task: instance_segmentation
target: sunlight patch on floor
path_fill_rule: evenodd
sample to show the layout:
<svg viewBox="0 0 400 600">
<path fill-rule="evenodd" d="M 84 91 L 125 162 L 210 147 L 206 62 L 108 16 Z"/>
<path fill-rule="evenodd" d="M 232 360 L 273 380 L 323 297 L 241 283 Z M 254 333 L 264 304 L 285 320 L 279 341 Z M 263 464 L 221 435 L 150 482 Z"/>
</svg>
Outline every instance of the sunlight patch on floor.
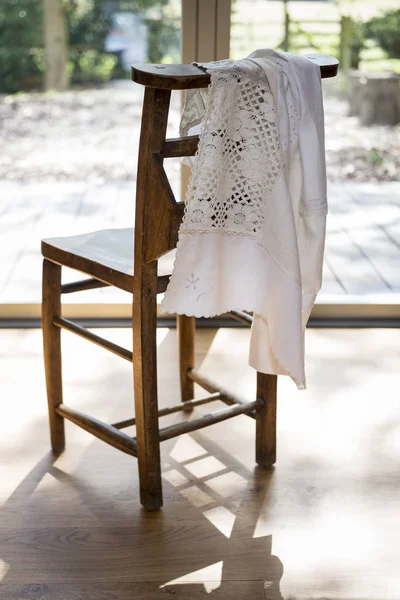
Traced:
<svg viewBox="0 0 400 600">
<path fill-rule="evenodd" d="M 181 463 L 198 457 L 207 453 L 205 449 L 189 435 L 185 434 L 176 439 L 176 441 L 172 450 L 170 453 L 171 458 L 177 462 Z"/>
<path fill-rule="evenodd" d="M 226 467 L 221 461 L 216 458 L 212 456 L 208 456 L 195 461 L 189 464 L 185 465 L 185 469 L 189 471 L 193 475 L 197 478 L 202 478 L 211 475 L 220 471 L 226 469 Z"/>
<path fill-rule="evenodd" d="M 181 585 L 198 583 L 203 584 L 204 588 L 207 593 L 210 593 L 217 589 L 221 585 L 223 561 L 219 561 L 202 569 L 193 572 L 171 581 L 160 586 L 160 589 L 170 585 Z"/>
<path fill-rule="evenodd" d="M 1 559 L 0 560 L 0 583 L 5 576 L 10 568 L 10 565 Z"/>
<path fill-rule="evenodd" d="M 167 471 L 162 474 L 163 478 L 167 480 L 169 483 L 175 487 L 178 487 L 185 484 L 189 483 L 189 480 L 181 473 L 175 469 L 170 469 L 172 470 Z"/>
<path fill-rule="evenodd" d="M 222 533 L 225 537 L 230 538 L 235 521 L 236 517 L 231 511 L 226 508 L 222 506 L 217 507 L 204 512 L 203 515 Z"/>
<path fill-rule="evenodd" d="M 187 488 L 180 490 L 181 495 L 187 500 L 196 508 L 200 508 L 215 501 L 213 499 L 213 498 L 198 488 L 198 487 L 194 485 Z"/>
<path fill-rule="evenodd" d="M 210 479 L 205 482 L 207 486 L 221 497 L 226 498 L 237 495 L 245 489 L 247 485 L 247 481 L 243 477 L 238 474 L 233 472 L 230 472 Z"/>
</svg>

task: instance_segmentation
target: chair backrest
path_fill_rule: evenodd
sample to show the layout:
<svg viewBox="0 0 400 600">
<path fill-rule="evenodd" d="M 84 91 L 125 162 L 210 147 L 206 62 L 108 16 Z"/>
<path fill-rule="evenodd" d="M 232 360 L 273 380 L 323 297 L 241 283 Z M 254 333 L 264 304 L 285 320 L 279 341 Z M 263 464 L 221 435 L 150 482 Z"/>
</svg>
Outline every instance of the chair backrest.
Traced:
<svg viewBox="0 0 400 600">
<path fill-rule="evenodd" d="M 148 263 L 157 259 L 170 250 L 176 247 L 179 227 L 184 213 L 184 203 L 176 201 L 163 165 L 164 158 L 174 157 L 193 156 L 196 152 L 199 139 L 197 135 L 184 138 L 166 139 L 166 133 L 170 101 L 171 91 L 204 88 L 210 84 L 210 76 L 193 65 L 162 65 L 138 64 L 132 66 L 132 81 L 145 86 L 145 90 L 142 117 L 137 178 L 135 236 L 135 266 L 137 261 Z M 321 55 L 308 55 L 309 59 L 320 65 L 322 77 L 334 77 L 338 69 L 338 61 L 332 57 Z"/>
<path fill-rule="evenodd" d="M 210 80 L 209 76 L 193 65 L 133 65 L 132 70 L 132 80 L 145 86 L 142 116 L 137 177 L 135 233 L 135 252 L 138 246 L 142 247 L 142 257 L 146 263 L 156 259 L 176 246 L 178 231 L 183 216 L 184 204 L 176 201 L 163 165 L 164 159 L 170 157 L 193 156 L 197 150 L 198 136 L 165 140 L 170 102 L 171 91 L 207 87 Z"/>
</svg>

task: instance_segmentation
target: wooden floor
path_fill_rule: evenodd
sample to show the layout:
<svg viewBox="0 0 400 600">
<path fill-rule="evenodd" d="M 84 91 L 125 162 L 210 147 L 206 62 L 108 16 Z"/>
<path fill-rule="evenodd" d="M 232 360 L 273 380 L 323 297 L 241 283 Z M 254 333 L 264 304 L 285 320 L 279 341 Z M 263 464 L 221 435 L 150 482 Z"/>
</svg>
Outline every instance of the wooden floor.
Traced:
<svg viewBox="0 0 400 600">
<path fill-rule="evenodd" d="M 133 224 L 134 183 L 125 182 L 96 186 L 92 184 L 67 182 L 27 184 L 0 181 L 0 249 L 2 260 L 0 275 L 0 303 L 27 302 L 36 302 L 40 301 L 41 271 L 40 238 L 68 235 L 112 227 L 127 227 Z M 323 287 L 319 299 L 328 296 L 335 297 L 400 294 L 400 182 L 374 184 L 370 183 L 358 184 L 349 183 L 331 184 L 329 190 L 329 212 Z M 125 294 L 117 290 L 103 289 L 87 293 L 83 301 L 125 302 Z M 175 160 L 168 168 L 177 194 L 179 193 L 179 165 Z"/>
<path fill-rule="evenodd" d="M 67 450 L 55 459 L 49 449 L 39 330 L 0 330 L 0 600 L 156 600 L 169 597 L 185 599 L 216 598 L 227 600 L 398 600 L 400 596 L 400 403 L 399 391 L 400 343 L 398 330 L 313 330 L 307 332 L 308 390 L 300 393 L 287 378 L 279 378 L 278 460 L 274 471 L 261 471 L 254 468 L 254 421 L 244 416 L 162 444 L 165 507 L 158 513 L 146 513 L 139 506 L 136 460 L 113 449 L 67 423 Z M 130 365 L 66 332 L 64 337 L 65 401 L 112 423 L 131 414 L 132 401 Z M 254 372 L 247 366 L 248 330 L 239 329 L 202 330 L 198 333 L 197 364 L 212 377 L 219 373 L 222 383 L 251 398 L 254 393 Z M 159 329 L 160 405 L 171 405 L 178 397 L 175 330 Z M 129 345 L 129 330 L 108 330 L 103 333 L 115 341 Z M 174 414 L 165 420 L 173 422 L 186 417 Z"/>
</svg>

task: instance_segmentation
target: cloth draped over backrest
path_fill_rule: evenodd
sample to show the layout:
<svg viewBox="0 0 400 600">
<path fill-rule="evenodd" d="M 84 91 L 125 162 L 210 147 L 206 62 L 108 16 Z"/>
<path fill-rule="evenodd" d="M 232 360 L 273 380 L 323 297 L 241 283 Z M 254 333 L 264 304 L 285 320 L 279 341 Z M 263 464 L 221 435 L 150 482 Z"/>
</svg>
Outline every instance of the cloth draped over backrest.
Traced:
<svg viewBox="0 0 400 600">
<path fill-rule="evenodd" d="M 181 135 L 200 134 L 197 154 L 190 163 L 192 171 L 186 198 L 185 214 L 180 230 L 174 268 L 162 305 L 163 312 L 209 317 L 235 309 L 254 312 L 250 346 L 250 364 L 260 372 L 290 375 L 300 389 L 305 387 L 304 348 L 304 330 L 321 283 L 327 207 L 323 110 L 319 67 L 307 59 L 269 50 L 259 50 L 240 61 L 227 60 L 198 65 L 210 74 L 211 83 L 207 90 L 191 90 L 187 92 L 181 123 Z"/>
</svg>

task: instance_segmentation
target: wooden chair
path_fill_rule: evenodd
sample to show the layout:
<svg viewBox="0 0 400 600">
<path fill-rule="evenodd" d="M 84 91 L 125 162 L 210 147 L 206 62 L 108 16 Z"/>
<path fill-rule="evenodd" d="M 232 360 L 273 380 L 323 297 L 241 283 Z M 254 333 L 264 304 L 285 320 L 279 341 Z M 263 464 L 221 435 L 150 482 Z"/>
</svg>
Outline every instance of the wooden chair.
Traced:
<svg viewBox="0 0 400 600">
<path fill-rule="evenodd" d="M 157 393 L 157 358 L 156 354 L 157 294 L 166 291 L 173 261 L 167 252 L 175 248 L 184 205 L 176 202 L 163 166 L 164 158 L 195 155 L 198 143 L 198 136 L 165 140 L 171 91 L 207 87 L 209 83 L 209 76 L 192 65 L 137 65 L 132 68 L 132 80 L 145 86 L 137 177 L 135 230 L 106 230 L 78 236 L 42 240 L 42 252 L 44 257 L 42 319 L 46 380 L 52 449 L 58 454 L 65 448 L 64 419 L 69 420 L 116 448 L 138 458 L 141 504 L 150 511 L 162 507 L 162 492 L 159 442 L 243 414 L 255 418 L 256 462 L 262 467 L 272 467 L 276 458 L 276 408 L 277 376 L 258 373 L 256 399 L 247 403 L 194 370 L 195 318 L 183 316 L 177 316 L 181 391 L 182 402 L 171 408 L 158 410 Z M 109 425 L 63 404 L 60 329 L 66 329 L 96 344 L 133 363 L 134 381 L 135 418 Z M 61 294 L 109 285 L 133 293 L 133 353 L 89 331 L 80 325 L 61 316 Z M 181 410 L 186 411 L 217 399 L 229 405 L 222 410 L 164 428 L 159 428 L 159 417 Z M 87 274 L 90 278 L 75 283 L 61 284 L 62 265 Z M 338 62 L 331 58 L 314 56 L 313 60 L 318 60 L 324 77 L 332 77 L 337 73 Z M 193 400 L 195 382 L 210 393 L 205 398 Z M 246 313 L 232 312 L 232 316 L 249 325 L 252 317 Z M 136 424 L 136 437 L 127 436 L 121 429 Z"/>
</svg>

